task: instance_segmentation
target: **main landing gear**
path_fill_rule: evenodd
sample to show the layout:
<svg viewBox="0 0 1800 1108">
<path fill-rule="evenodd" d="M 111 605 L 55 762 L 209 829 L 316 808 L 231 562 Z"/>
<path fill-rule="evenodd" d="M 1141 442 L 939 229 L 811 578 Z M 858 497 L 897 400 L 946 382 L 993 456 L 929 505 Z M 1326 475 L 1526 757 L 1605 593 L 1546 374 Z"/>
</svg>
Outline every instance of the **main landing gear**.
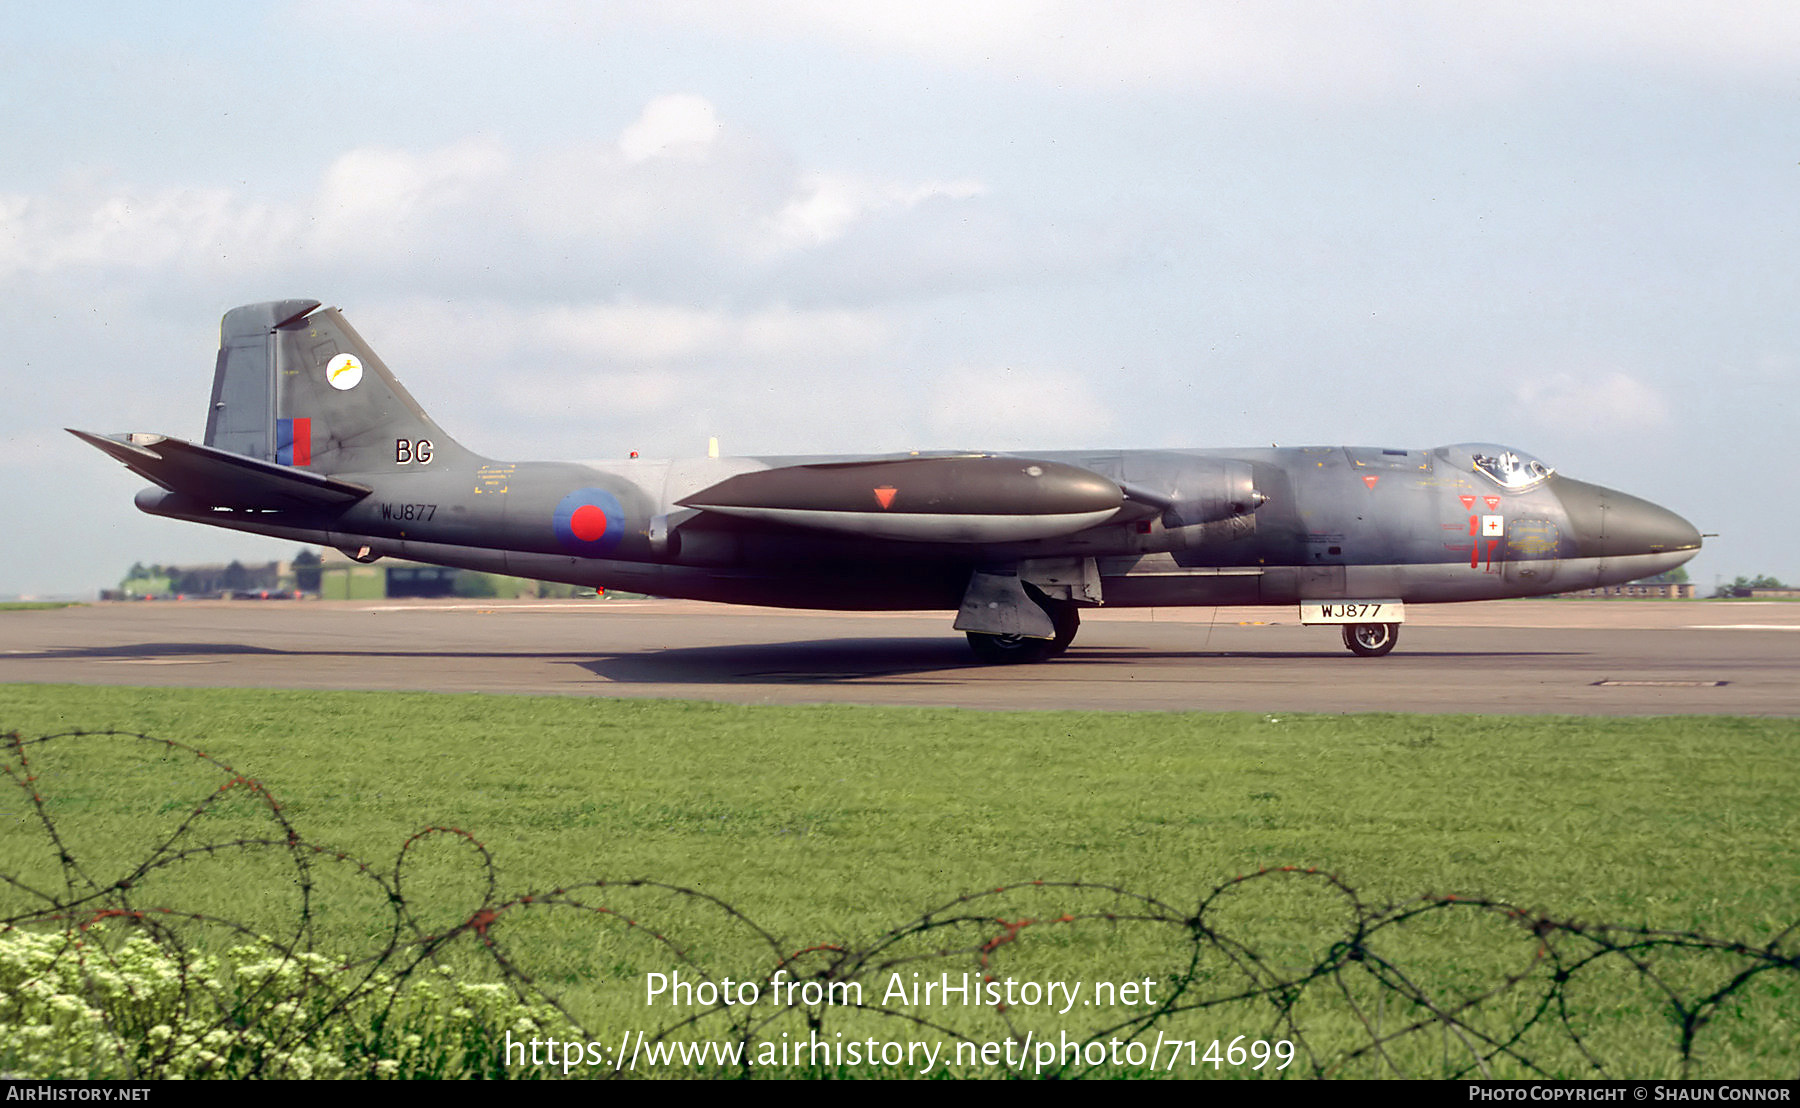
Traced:
<svg viewBox="0 0 1800 1108">
<path fill-rule="evenodd" d="M 966 633 L 974 656 L 983 664 L 1012 664 L 1044 661 L 1062 654 L 1072 642 L 1079 628 L 1079 605 L 1072 601 L 1047 598 L 1034 588 L 1028 588 L 1026 594 L 1049 618 L 1055 632 L 1054 637 L 1046 639 L 1017 634 L 970 631 Z M 1342 635 L 1345 646 L 1358 657 L 1381 657 L 1391 652 L 1398 642 L 1400 622 L 1342 623 Z M 1390 614 L 1380 606 L 1390 602 L 1356 602 L 1356 607 L 1366 610 L 1368 614 Z M 1399 602 L 1392 602 L 1393 614 L 1398 614 Z"/>
<path fill-rule="evenodd" d="M 1399 623 L 1362 623 L 1343 625 L 1343 637 L 1346 647 L 1356 655 L 1364 657 L 1378 657 L 1389 653 L 1398 641 Z"/>
<path fill-rule="evenodd" d="M 977 632 L 966 632 L 972 650 L 978 660 L 987 664 L 1006 664 L 1044 661 L 1063 653 L 1074 639 L 1079 627 L 1078 606 L 1071 601 L 1032 597 L 1050 618 L 1056 630 L 1054 639 L 1041 639 L 1018 635 L 1001 635 Z"/>
</svg>

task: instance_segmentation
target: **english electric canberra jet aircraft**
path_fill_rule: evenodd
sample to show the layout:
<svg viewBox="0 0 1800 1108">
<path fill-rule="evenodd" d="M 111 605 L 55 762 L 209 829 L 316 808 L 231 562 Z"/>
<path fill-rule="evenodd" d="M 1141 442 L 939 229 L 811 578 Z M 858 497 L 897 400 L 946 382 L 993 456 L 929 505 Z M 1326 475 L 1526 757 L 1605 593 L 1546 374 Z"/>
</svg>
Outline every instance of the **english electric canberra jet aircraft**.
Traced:
<svg viewBox="0 0 1800 1108">
<path fill-rule="evenodd" d="M 1702 536 L 1681 516 L 1633 496 L 1565 477 L 1527 453 L 1494 444 L 1462 444 L 1422 450 L 1345 447 L 710 458 L 668 461 L 498 462 L 464 449 L 433 422 L 339 312 L 309 299 L 239 306 L 225 315 L 203 445 L 155 434 L 76 434 L 158 486 L 137 494 L 138 508 L 153 514 L 340 549 L 362 562 L 388 556 L 500 574 L 700 600 L 819 609 L 953 609 L 979 660 L 1041 661 L 1070 646 L 1083 606 L 1299 605 L 1301 622 L 1341 625 L 1345 646 L 1360 656 L 1392 650 L 1407 604 L 1539 595 L 1631 581 L 1681 566 L 1699 550 Z"/>
</svg>

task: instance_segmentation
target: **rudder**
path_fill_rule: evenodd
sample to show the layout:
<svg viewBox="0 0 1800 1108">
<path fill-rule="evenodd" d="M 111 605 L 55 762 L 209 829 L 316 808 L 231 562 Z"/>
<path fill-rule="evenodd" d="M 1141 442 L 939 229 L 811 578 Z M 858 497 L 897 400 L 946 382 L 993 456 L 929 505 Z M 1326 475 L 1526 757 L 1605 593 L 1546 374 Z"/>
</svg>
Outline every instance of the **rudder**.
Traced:
<svg viewBox="0 0 1800 1108">
<path fill-rule="evenodd" d="M 320 307 L 316 300 L 286 300 L 241 306 L 228 311 L 222 319 L 220 342 L 204 440 L 205 445 L 266 461 L 276 460 L 273 434 L 275 417 L 273 387 L 275 356 L 273 334 L 277 328 Z"/>
</svg>

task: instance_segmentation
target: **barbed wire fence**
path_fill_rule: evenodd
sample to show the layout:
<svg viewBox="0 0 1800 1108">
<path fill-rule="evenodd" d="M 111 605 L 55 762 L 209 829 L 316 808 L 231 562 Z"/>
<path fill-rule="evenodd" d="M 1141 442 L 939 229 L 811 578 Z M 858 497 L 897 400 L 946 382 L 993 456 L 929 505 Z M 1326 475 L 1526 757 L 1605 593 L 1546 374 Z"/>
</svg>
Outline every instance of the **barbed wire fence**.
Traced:
<svg viewBox="0 0 1800 1108">
<path fill-rule="evenodd" d="M 17 790 L 0 843 L 0 942 L 29 935 L 32 953 L 0 959 L 0 1028 L 27 1045 L 0 1059 L 9 1076 L 288 1076 L 621 1075 L 696 1071 L 665 1045 L 702 1038 L 737 1049 L 705 1056 L 698 1069 L 717 1075 L 844 1073 L 845 1043 L 871 1042 L 862 1063 L 886 1065 L 873 1040 L 940 1041 L 966 1072 L 1036 1076 L 1756 1077 L 1800 1075 L 1800 920 L 1758 942 L 1558 917 L 1486 896 L 1428 894 L 1398 903 L 1370 904 L 1339 874 L 1289 866 L 1232 876 L 1183 905 L 1107 882 L 1031 880 L 958 895 L 865 941 L 794 942 L 709 892 L 645 878 L 587 881 L 504 895 L 493 852 L 466 829 L 430 826 L 403 840 L 390 867 L 310 839 L 265 785 L 192 745 L 127 731 L 74 732 L 6 739 L 5 773 Z M 204 773 L 198 796 L 168 797 L 155 817 L 84 840 L 68 824 L 107 808 L 104 779 L 60 792 L 39 787 L 44 752 L 79 743 L 130 751 L 117 773 L 151 758 Z M 31 1073 L 30 1035 L 15 1034 L 36 1020 L 45 1039 L 84 1022 L 96 1033 L 91 1056 L 54 1055 L 79 1073 Z M 595 957 L 607 981 L 660 979 L 678 1003 L 596 1006 Z M 1097 1004 L 1100 963 L 1122 958 L 1153 988 L 1108 983 L 1108 1003 Z M 562 1066 L 519 1043 L 561 1044 Z M 462 858 L 451 881 L 423 856 Z M 447 1032 L 444 1010 L 464 1018 Z M 132 974 L 153 958 L 160 972 Z"/>
</svg>

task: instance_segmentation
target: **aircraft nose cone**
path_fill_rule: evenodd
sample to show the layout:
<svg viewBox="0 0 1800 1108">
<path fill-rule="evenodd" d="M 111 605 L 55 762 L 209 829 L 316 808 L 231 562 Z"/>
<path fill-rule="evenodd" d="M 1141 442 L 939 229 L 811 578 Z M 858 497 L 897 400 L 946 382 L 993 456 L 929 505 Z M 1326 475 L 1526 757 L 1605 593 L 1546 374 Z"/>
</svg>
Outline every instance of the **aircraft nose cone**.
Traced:
<svg viewBox="0 0 1800 1108">
<path fill-rule="evenodd" d="M 1600 486 L 1561 477 L 1555 479 L 1555 490 L 1566 511 L 1580 557 L 1608 558 L 1638 555 L 1676 555 L 1667 565 L 1669 569 L 1690 559 L 1701 547 L 1701 535 L 1688 520 L 1650 501 Z"/>
</svg>

